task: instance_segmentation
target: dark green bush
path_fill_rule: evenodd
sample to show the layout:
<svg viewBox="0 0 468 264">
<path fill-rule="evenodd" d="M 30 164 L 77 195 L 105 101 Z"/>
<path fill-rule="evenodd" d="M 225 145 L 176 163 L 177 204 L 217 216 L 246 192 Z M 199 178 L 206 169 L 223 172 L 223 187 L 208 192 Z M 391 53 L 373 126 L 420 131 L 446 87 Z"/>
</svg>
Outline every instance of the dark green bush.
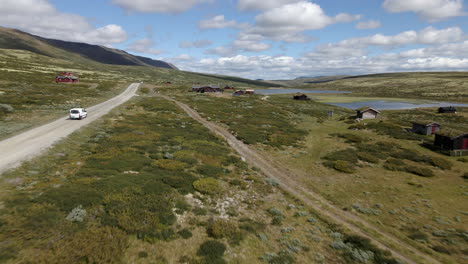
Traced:
<svg viewBox="0 0 468 264">
<path fill-rule="evenodd" d="M 192 237 L 192 233 L 189 229 L 185 228 L 181 230 L 178 233 L 182 238 L 187 239 Z"/>
<path fill-rule="evenodd" d="M 327 161 L 323 163 L 326 166 L 330 168 L 332 168 L 338 171 L 350 174 L 351 174 L 357 171 L 356 170 L 355 166 L 351 163 L 347 161 L 342 160 L 339 160 L 335 161 Z"/>
<path fill-rule="evenodd" d="M 62 186 L 59 188 L 50 189 L 36 199 L 37 202 L 42 203 L 48 203 L 56 205 L 57 207 L 66 212 L 70 212 L 74 208 L 80 205 L 87 207 L 99 204 L 103 198 L 101 192 L 95 189 L 91 186 L 77 183 L 75 184 L 70 183 L 70 184 Z"/>
<path fill-rule="evenodd" d="M 403 169 L 407 172 L 418 175 L 418 176 L 427 177 L 431 177 L 435 176 L 432 170 L 428 169 L 429 168 L 424 168 L 412 166 L 407 166 Z"/>
<path fill-rule="evenodd" d="M 194 182 L 193 183 L 193 187 L 198 191 L 202 193 L 209 194 L 214 194 L 222 192 L 222 190 L 218 180 L 213 178 L 201 178 L 203 179 L 199 179 Z"/>
<path fill-rule="evenodd" d="M 451 255 L 451 254 L 450 250 L 442 246 L 435 246 L 431 248 L 433 249 L 433 250 L 437 252 L 449 255 Z"/>
<path fill-rule="evenodd" d="M 197 255 L 200 256 L 205 257 L 206 261 L 210 263 L 210 261 L 217 261 L 218 259 L 222 259 L 223 256 L 226 249 L 226 246 L 221 242 L 219 242 L 215 240 L 210 240 L 206 241 L 202 244 L 201 245 L 197 252 Z"/>
<path fill-rule="evenodd" d="M 197 173 L 198 173 L 204 177 L 210 177 L 217 178 L 224 174 L 224 170 L 222 167 L 218 167 L 210 165 L 202 165 L 197 168 Z"/>
<path fill-rule="evenodd" d="M 360 143 L 366 141 L 366 140 L 364 137 L 354 134 L 347 133 L 343 134 L 344 133 L 341 133 L 337 134 L 332 134 L 333 136 L 337 136 L 337 137 L 345 139 L 345 142 L 348 143 Z"/>
<path fill-rule="evenodd" d="M 342 161 L 346 161 L 353 164 L 357 163 L 358 161 L 357 151 L 353 149 L 349 148 L 350 149 L 341 150 L 329 153 L 323 158 L 330 161 L 338 161 L 338 160 Z"/>
<path fill-rule="evenodd" d="M 379 157 L 378 159 L 375 155 L 365 152 L 358 152 L 357 155 L 360 160 L 372 163 L 378 163 L 379 161 Z"/>
<path fill-rule="evenodd" d="M 386 162 L 386 163 L 396 165 L 402 166 L 405 165 L 405 162 L 400 159 L 393 158 L 389 158 Z"/>
<path fill-rule="evenodd" d="M 453 164 L 453 163 L 448 160 L 444 159 L 445 158 L 436 157 L 432 157 L 431 160 L 431 164 L 434 166 L 444 170 L 449 170 L 452 168 Z"/>
</svg>

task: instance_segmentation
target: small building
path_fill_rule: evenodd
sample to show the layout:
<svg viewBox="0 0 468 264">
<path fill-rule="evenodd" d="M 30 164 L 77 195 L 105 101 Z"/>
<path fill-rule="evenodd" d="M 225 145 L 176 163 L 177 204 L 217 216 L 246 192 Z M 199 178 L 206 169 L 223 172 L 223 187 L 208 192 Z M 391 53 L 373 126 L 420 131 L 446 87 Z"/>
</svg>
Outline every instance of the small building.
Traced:
<svg viewBox="0 0 468 264">
<path fill-rule="evenodd" d="M 77 77 L 73 76 L 56 76 L 55 78 L 55 82 L 58 83 L 60 82 L 73 83 L 79 82 L 79 79 Z"/>
<path fill-rule="evenodd" d="M 441 125 L 435 122 L 429 121 L 414 121 L 416 122 L 412 122 L 413 126 L 411 130 L 411 132 L 425 135 L 430 135 L 434 134 L 439 131 L 440 131 L 441 127 Z"/>
<path fill-rule="evenodd" d="M 224 90 L 234 90 L 234 87 L 232 86 L 226 86 L 225 85 Z"/>
<path fill-rule="evenodd" d="M 244 90 L 238 90 L 234 92 L 233 95 L 233 96 L 237 96 L 244 95 Z"/>
<path fill-rule="evenodd" d="M 293 98 L 295 100 L 311 100 L 307 95 L 303 94 L 299 95 L 294 95 Z"/>
<path fill-rule="evenodd" d="M 439 107 L 438 109 L 438 113 L 457 113 L 457 111 L 455 107 L 451 106 L 447 107 Z"/>
<path fill-rule="evenodd" d="M 168 81 L 164 84 L 172 84 L 172 82 Z"/>
<path fill-rule="evenodd" d="M 246 89 L 244 93 L 244 94 L 251 95 L 255 94 L 255 90 L 251 89 Z"/>
<path fill-rule="evenodd" d="M 222 92 L 222 90 L 219 85 L 193 85 L 192 87 L 192 91 L 195 92 L 203 93 L 207 92 Z"/>
<path fill-rule="evenodd" d="M 442 150 L 468 150 L 468 133 L 464 133 L 457 131 L 449 130 L 445 130 L 439 132 L 435 134 L 434 146 L 438 147 Z"/>
<path fill-rule="evenodd" d="M 356 109 L 356 118 L 361 119 L 373 119 L 377 118 L 377 117 L 380 112 L 380 111 L 377 110 L 370 107 L 361 107 L 363 108 Z"/>
</svg>

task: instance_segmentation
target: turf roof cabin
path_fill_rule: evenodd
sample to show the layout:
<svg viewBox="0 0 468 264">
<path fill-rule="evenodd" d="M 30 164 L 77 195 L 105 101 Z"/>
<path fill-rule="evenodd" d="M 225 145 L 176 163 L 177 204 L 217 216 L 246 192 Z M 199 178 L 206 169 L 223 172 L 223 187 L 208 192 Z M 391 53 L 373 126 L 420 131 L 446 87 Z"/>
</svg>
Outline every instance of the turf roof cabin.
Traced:
<svg viewBox="0 0 468 264">
<path fill-rule="evenodd" d="M 442 150 L 468 150 L 468 133 L 458 132 L 460 131 L 449 130 L 445 130 L 437 133 L 435 135 L 434 145 L 438 147 Z"/>
<path fill-rule="evenodd" d="M 193 85 L 192 88 L 192 92 L 196 92 L 203 93 L 208 92 L 206 93 L 213 92 L 222 92 L 222 90 L 219 85 Z"/>
<path fill-rule="evenodd" d="M 303 94 L 299 95 L 294 95 L 293 98 L 295 100 L 311 100 L 307 95 Z"/>
<path fill-rule="evenodd" d="M 363 108 L 356 109 L 356 118 L 361 119 L 376 119 L 380 111 L 377 110 L 370 107 L 361 107 Z"/>
<path fill-rule="evenodd" d="M 438 109 L 438 113 L 457 113 L 457 111 L 455 107 L 451 106 L 447 107 L 439 107 Z"/>
<path fill-rule="evenodd" d="M 412 122 L 413 126 L 411 130 L 411 132 L 425 135 L 430 135 L 434 134 L 439 131 L 440 131 L 441 127 L 441 125 L 435 122 L 429 121 L 414 121 L 416 122 Z"/>
</svg>

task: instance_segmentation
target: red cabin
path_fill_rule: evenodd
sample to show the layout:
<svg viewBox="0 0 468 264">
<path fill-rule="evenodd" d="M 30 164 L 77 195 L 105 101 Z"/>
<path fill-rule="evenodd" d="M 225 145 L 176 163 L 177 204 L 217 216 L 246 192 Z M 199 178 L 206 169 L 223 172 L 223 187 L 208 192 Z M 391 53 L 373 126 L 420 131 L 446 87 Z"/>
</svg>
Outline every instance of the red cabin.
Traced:
<svg viewBox="0 0 468 264">
<path fill-rule="evenodd" d="M 73 83 L 79 82 L 79 80 L 73 73 L 69 72 L 61 72 L 60 75 L 56 76 L 55 78 L 55 82 L 58 83 L 60 82 Z"/>
</svg>

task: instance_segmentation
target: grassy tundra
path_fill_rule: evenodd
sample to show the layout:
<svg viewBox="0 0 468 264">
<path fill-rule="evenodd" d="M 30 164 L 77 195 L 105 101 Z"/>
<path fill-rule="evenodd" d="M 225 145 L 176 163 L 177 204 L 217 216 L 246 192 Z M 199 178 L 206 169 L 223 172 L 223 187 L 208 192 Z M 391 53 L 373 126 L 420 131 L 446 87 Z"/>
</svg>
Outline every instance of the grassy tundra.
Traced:
<svg viewBox="0 0 468 264">
<path fill-rule="evenodd" d="M 8 263 L 150 263 L 346 263 L 360 259 L 393 261 L 390 257 L 360 238 L 348 235 L 338 228 L 321 220 L 315 213 L 280 191 L 276 183 L 263 177 L 253 168 L 249 168 L 225 143 L 187 116 L 173 104 L 162 99 L 146 96 L 135 99 L 93 126 L 76 133 L 73 140 L 65 140 L 58 144 L 47 154 L 3 175 L 1 187 L 2 213 L 0 219 L 0 261 Z M 147 94 L 153 94 L 150 88 Z"/>
<path fill-rule="evenodd" d="M 324 90 L 335 90 L 352 91 L 352 96 L 367 96 L 376 97 L 425 99 L 441 101 L 468 102 L 468 72 L 425 72 L 423 73 L 395 73 L 367 75 L 351 77 L 329 82 L 317 84 L 307 84 L 302 87 L 306 88 Z"/>
<path fill-rule="evenodd" d="M 296 181 L 321 194 L 346 210 L 351 211 L 404 240 L 445 262 L 452 263 L 462 262 L 467 253 L 465 249 L 467 231 L 463 223 L 467 218 L 464 203 L 467 189 L 465 176 L 468 172 L 467 158 L 450 157 L 434 152 L 422 146 L 422 142 L 432 142 L 434 136 L 425 136 L 408 133 L 404 128 L 410 128 L 413 120 L 430 119 L 439 122 L 445 127 L 467 132 L 468 114 L 465 107 L 458 115 L 435 114 L 436 109 L 428 109 L 383 111 L 382 119 L 362 122 L 358 124 L 348 118 L 353 115 L 351 111 L 310 101 L 294 101 L 288 96 L 259 96 L 228 98 L 219 98 L 202 95 L 180 97 L 194 107 L 207 118 L 227 126 L 238 138 L 262 151 L 266 155 L 272 157 L 294 173 Z M 335 117 L 331 119 L 327 118 L 327 110 L 335 110 Z M 268 116 L 264 114 L 266 106 L 270 112 Z"/>
</svg>

